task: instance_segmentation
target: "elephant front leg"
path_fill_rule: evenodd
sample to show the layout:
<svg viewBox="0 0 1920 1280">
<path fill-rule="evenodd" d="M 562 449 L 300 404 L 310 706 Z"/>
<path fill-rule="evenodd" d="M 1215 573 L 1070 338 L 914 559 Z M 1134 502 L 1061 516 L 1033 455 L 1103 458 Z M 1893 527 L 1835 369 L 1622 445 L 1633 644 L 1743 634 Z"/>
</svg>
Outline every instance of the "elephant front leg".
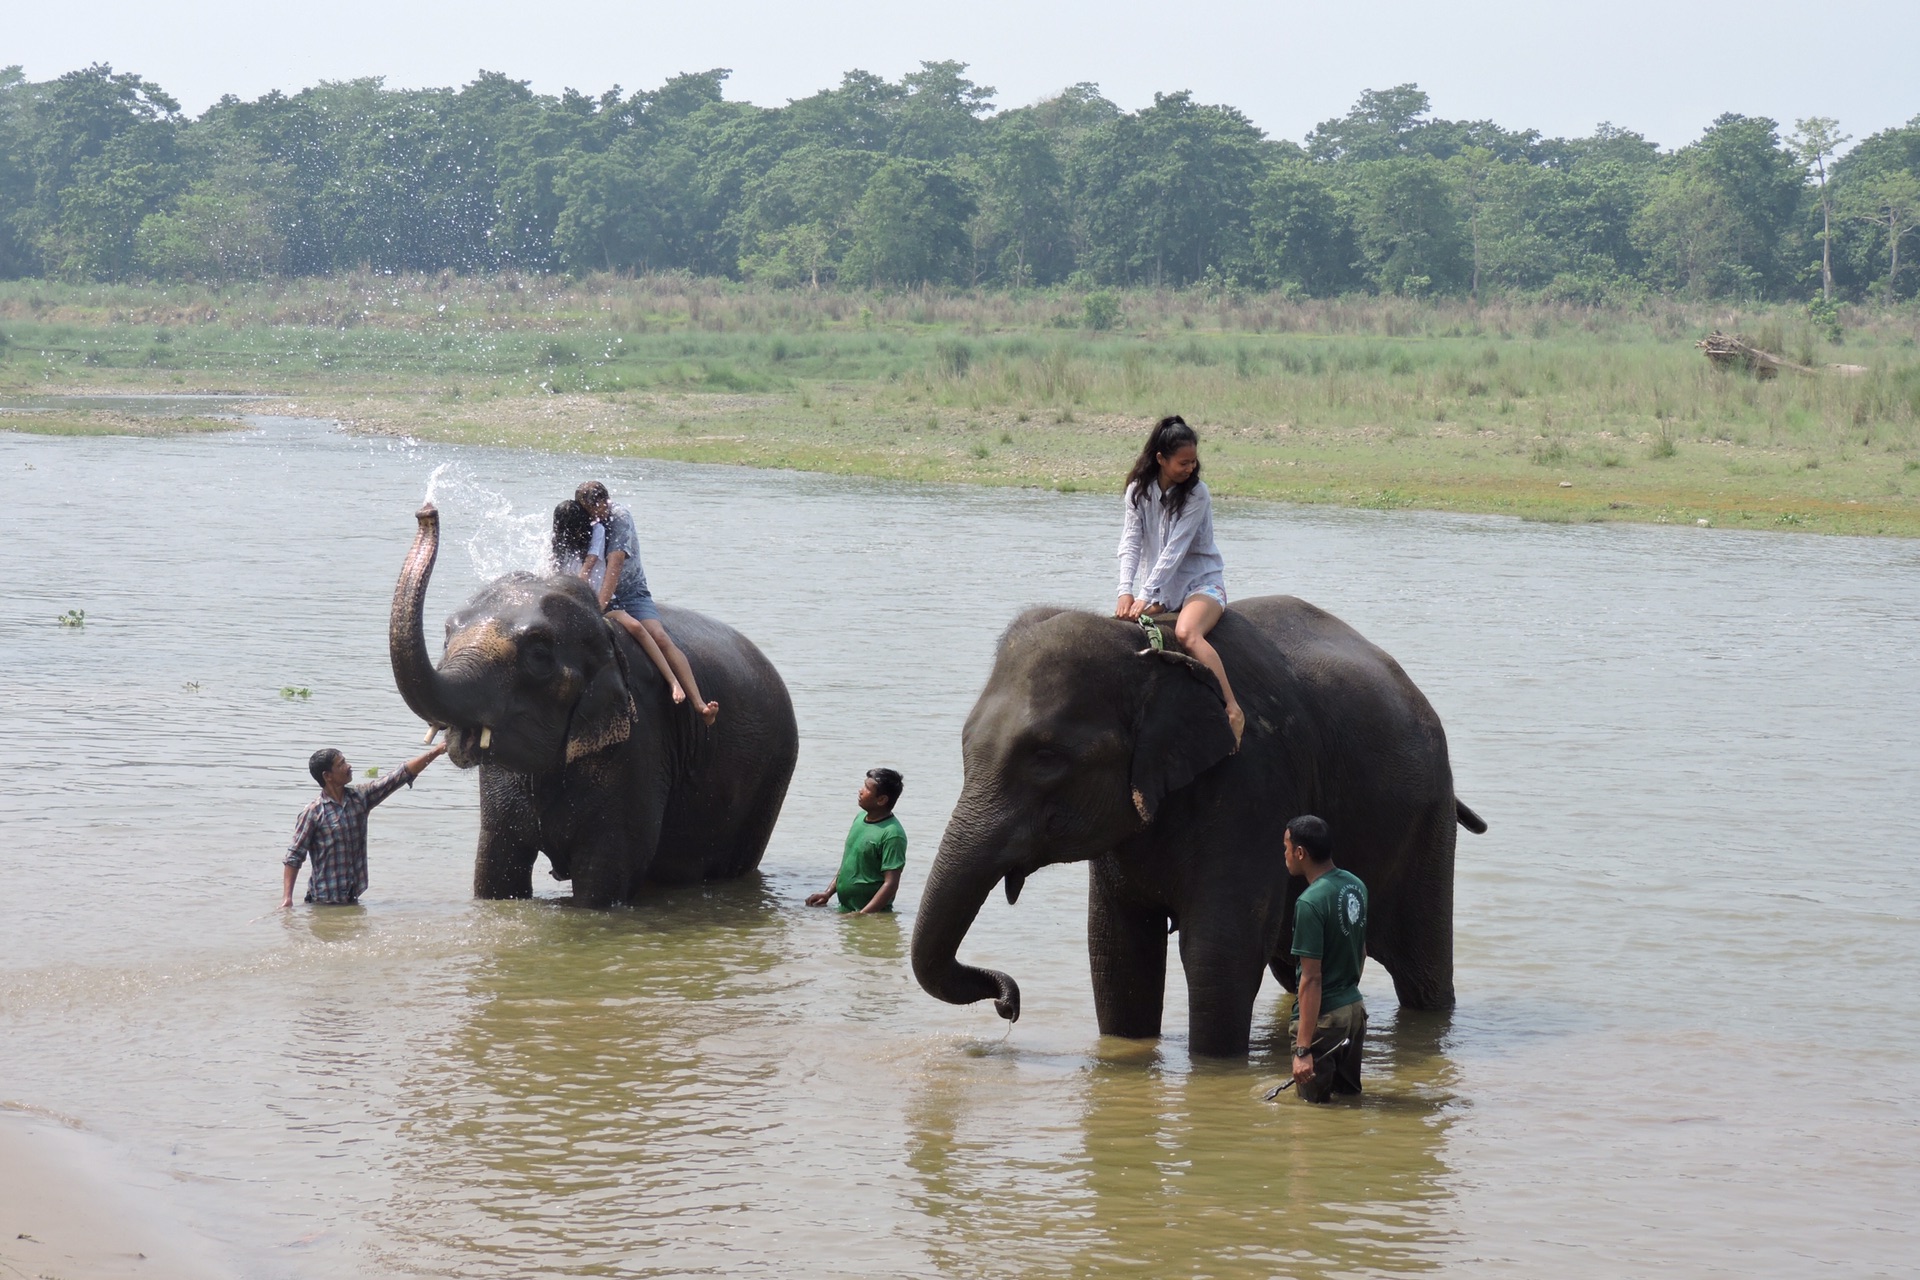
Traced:
<svg viewBox="0 0 1920 1280">
<path fill-rule="evenodd" d="M 493 830 L 483 826 L 477 850 L 474 874 L 474 896 L 483 899 L 523 899 L 532 897 L 532 871 L 539 852 L 531 843 L 515 838 L 511 833 Z"/>
<path fill-rule="evenodd" d="M 1260 924 L 1243 897 L 1232 901 L 1194 906 L 1181 921 L 1180 950 L 1189 992 L 1189 1040 L 1192 1054 L 1213 1057 L 1244 1057 L 1248 1051 L 1253 1008 L 1268 961 Z"/>
<path fill-rule="evenodd" d="M 532 872 L 538 853 L 538 827 L 532 811 L 531 794 L 524 777 L 483 765 L 480 782 L 481 802 L 481 827 L 474 869 L 474 896 L 484 899 L 522 899 L 532 897 Z"/>
<path fill-rule="evenodd" d="M 1161 1033 L 1167 950 L 1168 917 L 1164 909 L 1124 900 L 1118 889 L 1117 875 L 1104 858 L 1093 861 L 1089 878 L 1088 945 L 1099 1030 L 1104 1034 L 1129 1038 L 1157 1038 Z"/>
</svg>

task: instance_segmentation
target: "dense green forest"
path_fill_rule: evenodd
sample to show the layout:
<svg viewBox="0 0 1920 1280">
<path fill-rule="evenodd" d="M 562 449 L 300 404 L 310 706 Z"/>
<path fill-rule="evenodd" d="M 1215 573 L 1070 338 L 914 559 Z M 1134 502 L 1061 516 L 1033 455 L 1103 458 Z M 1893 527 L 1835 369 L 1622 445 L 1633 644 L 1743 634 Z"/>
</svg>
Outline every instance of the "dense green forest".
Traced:
<svg viewBox="0 0 1920 1280">
<path fill-rule="evenodd" d="M 1001 111 L 959 62 L 929 62 L 896 83 L 856 70 L 832 88 L 773 110 L 724 99 L 725 70 L 676 77 L 651 92 L 544 95 L 493 71 L 460 89 L 390 90 L 376 79 L 331 83 L 247 102 L 230 96 L 190 119 L 159 85 L 101 64 L 36 84 L 15 67 L 0 71 L 0 278 L 221 281 L 344 272 L 673 271 L 796 287 L 1223 286 L 1319 297 L 1364 293 L 1622 302 L 1651 291 L 1701 298 L 1899 301 L 1920 287 L 1906 261 L 1920 251 L 1920 117 L 1850 145 L 1835 122 L 1721 115 L 1698 140 L 1674 151 L 1610 124 L 1574 140 L 1435 116 L 1414 84 L 1372 92 L 1297 143 L 1266 138 L 1240 111 L 1172 92 L 1129 114 L 1083 83 L 1035 105 Z"/>
</svg>

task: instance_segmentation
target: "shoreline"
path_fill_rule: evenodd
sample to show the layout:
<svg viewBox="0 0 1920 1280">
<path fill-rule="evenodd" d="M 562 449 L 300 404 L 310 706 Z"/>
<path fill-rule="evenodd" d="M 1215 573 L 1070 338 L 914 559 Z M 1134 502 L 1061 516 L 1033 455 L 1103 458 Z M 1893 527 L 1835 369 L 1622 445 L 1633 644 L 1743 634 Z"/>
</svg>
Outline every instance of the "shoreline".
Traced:
<svg viewBox="0 0 1920 1280">
<path fill-rule="evenodd" d="M 1822 461 L 1796 449 L 1713 439 L 1672 442 L 1641 432 L 1599 430 L 1587 453 L 1542 454 L 1539 444 L 1466 425 L 1320 427 L 1202 424 L 1206 480 L 1217 498 L 1351 508 L 1501 515 L 1551 524 L 1628 523 L 1909 538 L 1920 537 L 1920 477 L 1860 451 Z M 247 413 L 332 420 L 352 434 L 561 453 L 744 466 L 896 480 L 1085 491 L 1114 487 L 1131 459 L 1144 422 L 1133 414 L 897 404 L 862 387 L 841 387 L 804 393 L 626 392 L 455 397 L 422 390 L 317 387 L 289 394 L 251 392 Z M 35 434 L 167 435 L 242 428 L 232 419 L 143 415 L 114 410 L 0 415 L 0 429 Z M 76 391 L 76 395 L 181 393 L 130 386 Z"/>
<path fill-rule="evenodd" d="M 168 1194 L 165 1177 L 131 1167 L 123 1154 L 89 1132 L 43 1113 L 9 1104 L 0 1106 L 0 1278 L 7 1280 L 114 1280 L 127 1276 L 148 1280 L 222 1280 L 239 1275 L 221 1256 L 217 1246 L 186 1227 Z"/>
</svg>

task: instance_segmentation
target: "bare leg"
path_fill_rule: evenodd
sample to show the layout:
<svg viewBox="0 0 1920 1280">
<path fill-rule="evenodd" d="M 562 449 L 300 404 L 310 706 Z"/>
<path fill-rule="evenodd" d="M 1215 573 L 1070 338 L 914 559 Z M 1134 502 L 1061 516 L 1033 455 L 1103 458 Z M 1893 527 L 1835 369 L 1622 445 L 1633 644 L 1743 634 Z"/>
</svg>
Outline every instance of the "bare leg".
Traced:
<svg viewBox="0 0 1920 1280">
<path fill-rule="evenodd" d="M 1175 637 L 1189 654 L 1209 670 L 1217 679 L 1224 699 L 1226 712 L 1237 745 L 1243 735 L 1245 718 L 1233 692 L 1221 659 L 1206 637 L 1224 614 L 1223 607 L 1211 597 L 1201 593 L 1190 597 L 1181 608 L 1175 626 Z"/>
<path fill-rule="evenodd" d="M 719 709 L 719 703 L 704 700 L 690 666 L 682 650 L 675 644 L 662 624 L 656 619 L 649 619 L 639 623 L 650 632 L 692 700 L 694 706 L 708 726 L 716 722 Z"/>
<path fill-rule="evenodd" d="M 670 663 L 653 637 L 642 623 L 624 611 L 615 609 L 606 615 L 617 622 L 632 636 L 669 684 L 673 701 L 677 704 L 685 701 L 686 694 Z"/>
</svg>

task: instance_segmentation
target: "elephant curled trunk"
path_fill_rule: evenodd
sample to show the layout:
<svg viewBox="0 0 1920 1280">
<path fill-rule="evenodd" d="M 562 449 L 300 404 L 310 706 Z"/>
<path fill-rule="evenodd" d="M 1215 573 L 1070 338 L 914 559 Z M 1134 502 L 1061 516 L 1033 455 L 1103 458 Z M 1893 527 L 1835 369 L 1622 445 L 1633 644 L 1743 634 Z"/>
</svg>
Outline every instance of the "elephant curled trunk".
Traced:
<svg viewBox="0 0 1920 1280">
<path fill-rule="evenodd" d="M 964 828 L 956 826 L 948 831 L 928 878 L 917 914 L 912 942 L 912 963 L 915 977 L 925 991 L 946 1003 L 965 1004 L 993 998 L 996 1012 L 1009 1022 L 1017 1021 L 1020 1013 L 1020 989 L 1006 973 L 961 964 L 957 959 L 957 950 L 1002 872 L 976 849 L 972 850 Z"/>
<path fill-rule="evenodd" d="M 472 721 L 471 698 L 462 697 L 459 686 L 436 670 L 429 659 L 424 636 L 422 617 L 425 595 L 438 550 L 439 524 L 437 511 L 430 501 L 416 512 L 418 529 L 396 585 L 391 609 L 389 635 L 390 656 L 397 687 L 408 707 L 431 725 L 451 727 Z"/>
</svg>

